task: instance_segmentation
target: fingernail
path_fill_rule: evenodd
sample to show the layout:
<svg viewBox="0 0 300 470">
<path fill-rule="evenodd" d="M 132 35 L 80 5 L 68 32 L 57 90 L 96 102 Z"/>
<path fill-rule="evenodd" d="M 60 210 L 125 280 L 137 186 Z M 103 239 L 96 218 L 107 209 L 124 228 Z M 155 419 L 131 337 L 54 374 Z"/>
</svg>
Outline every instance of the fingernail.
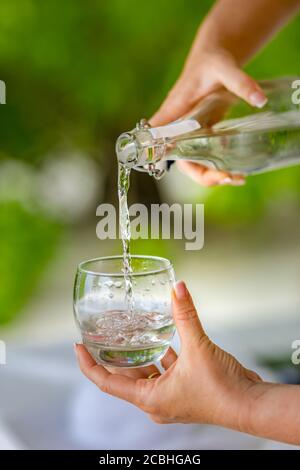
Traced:
<svg viewBox="0 0 300 470">
<path fill-rule="evenodd" d="M 77 354 L 77 344 L 75 341 L 73 344 L 73 348 L 75 352 L 76 356 Z"/>
<path fill-rule="evenodd" d="M 267 99 L 263 93 L 259 91 L 256 91 L 250 95 L 249 100 L 252 105 L 258 108 L 262 108 L 267 102 Z"/>
<path fill-rule="evenodd" d="M 223 185 L 232 184 L 233 180 L 231 177 L 225 177 L 224 179 L 220 180 L 218 184 L 221 185 Z"/>
<path fill-rule="evenodd" d="M 178 300 L 182 300 L 186 297 L 187 293 L 187 290 L 184 282 L 182 281 L 177 281 L 175 284 L 174 288 L 176 296 L 176 297 Z"/>
</svg>

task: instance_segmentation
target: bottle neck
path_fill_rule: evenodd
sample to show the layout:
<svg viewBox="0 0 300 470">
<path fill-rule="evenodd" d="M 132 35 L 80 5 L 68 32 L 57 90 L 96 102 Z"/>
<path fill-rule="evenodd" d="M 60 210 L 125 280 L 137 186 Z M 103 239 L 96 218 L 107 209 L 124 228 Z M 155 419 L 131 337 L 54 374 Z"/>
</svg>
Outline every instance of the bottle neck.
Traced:
<svg viewBox="0 0 300 470">
<path fill-rule="evenodd" d="M 166 161 L 175 141 L 178 137 L 200 128 L 200 124 L 195 119 L 185 119 L 179 120 L 164 126 L 152 128 L 146 120 L 142 119 L 132 131 L 123 134 L 117 139 L 116 150 L 117 156 L 120 163 L 140 171 L 145 171 L 157 177 L 161 177 L 166 167 Z"/>
<path fill-rule="evenodd" d="M 141 171 L 144 171 L 157 177 L 161 177 L 163 173 L 163 168 L 160 162 L 164 161 L 166 153 L 166 142 L 164 138 L 154 134 L 156 129 L 152 129 L 144 119 L 132 131 L 121 134 L 117 140 L 116 147 L 116 151 L 119 162 L 125 166 Z"/>
</svg>

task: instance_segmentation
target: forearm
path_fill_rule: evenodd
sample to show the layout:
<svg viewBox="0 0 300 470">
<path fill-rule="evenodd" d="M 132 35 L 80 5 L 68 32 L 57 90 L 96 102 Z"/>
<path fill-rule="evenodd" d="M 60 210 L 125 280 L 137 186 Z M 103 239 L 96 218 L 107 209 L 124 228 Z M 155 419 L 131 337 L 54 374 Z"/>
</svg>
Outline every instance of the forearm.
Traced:
<svg viewBox="0 0 300 470">
<path fill-rule="evenodd" d="M 261 382 L 253 385 L 245 402 L 242 417 L 240 417 L 240 430 L 258 436 L 274 440 L 283 441 L 292 444 L 300 445 L 300 385 L 284 385 Z"/>
<path fill-rule="evenodd" d="M 221 49 L 225 50 L 232 54 L 239 65 L 243 64 L 253 56 L 300 8 L 300 0 L 252 0 L 248 2 L 241 0 L 219 0 L 211 10 L 202 24 L 198 32 L 192 48 L 191 55 L 198 54 L 204 49 L 216 50 Z"/>
</svg>

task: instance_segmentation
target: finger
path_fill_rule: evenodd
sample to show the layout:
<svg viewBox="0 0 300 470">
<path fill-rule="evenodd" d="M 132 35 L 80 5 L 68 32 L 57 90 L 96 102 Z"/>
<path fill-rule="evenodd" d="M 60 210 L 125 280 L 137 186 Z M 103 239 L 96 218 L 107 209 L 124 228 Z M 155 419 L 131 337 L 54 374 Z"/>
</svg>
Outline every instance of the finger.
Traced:
<svg viewBox="0 0 300 470">
<path fill-rule="evenodd" d="M 141 386 L 141 382 L 136 379 L 122 375 L 116 374 L 117 375 L 112 374 L 101 365 L 97 364 L 96 363 L 86 349 L 84 345 L 78 344 L 75 348 L 80 368 L 84 375 L 96 385 L 104 392 L 125 400 L 139 406 L 143 403 L 143 391 L 147 385 L 147 380 L 142 381 L 146 383 Z M 148 381 L 149 385 L 152 381 Z"/>
<path fill-rule="evenodd" d="M 143 378 L 147 378 L 155 374 L 159 374 L 160 376 L 160 372 L 158 368 L 154 365 L 150 365 L 150 366 L 134 369 L 138 374 L 139 372 L 139 377 Z"/>
<path fill-rule="evenodd" d="M 263 91 L 256 81 L 239 68 L 233 62 L 226 60 L 222 60 L 224 61 L 220 61 L 218 67 L 216 71 L 216 76 L 225 87 L 230 91 L 239 97 L 243 99 L 251 105 L 256 107 L 261 108 L 266 104 L 267 98 Z"/>
<path fill-rule="evenodd" d="M 168 424 L 172 423 L 172 421 L 161 417 L 160 415 L 150 414 L 148 415 L 151 420 L 152 421 L 157 424 Z"/>
<path fill-rule="evenodd" d="M 170 347 L 164 357 L 162 358 L 161 363 L 164 369 L 166 370 L 168 369 L 174 364 L 178 357 L 175 351 Z"/>
<path fill-rule="evenodd" d="M 172 308 L 174 320 L 180 337 L 183 349 L 193 344 L 199 344 L 199 341 L 206 336 L 200 321 L 191 297 L 183 281 L 177 281 L 172 292 Z"/>
<path fill-rule="evenodd" d="M 208 187 L 218 185 L 227 185 L 240 186 L 245 184 L 245 178 L 241 175 L 233 175 L 228 172 L 218 170 L 210 169 L 200 164 L 187 161 L 176 161 L 177 165 L 180 170 L 200 185 Z"/>
<path fill-rule="evenodd" d="M 111 375 L 109 371 L 105 369 L 102 365 L 98 365 L 86 348 L 83 344 L 78 344 L 74 343 L 74 348 L 79 365 L 81 372 L 89 378 L 91 379 L 91 373 L 95 374 L 96 370 L 98 375 L 99 379 L 103 380 L 103 381 Z"/>
</svg>

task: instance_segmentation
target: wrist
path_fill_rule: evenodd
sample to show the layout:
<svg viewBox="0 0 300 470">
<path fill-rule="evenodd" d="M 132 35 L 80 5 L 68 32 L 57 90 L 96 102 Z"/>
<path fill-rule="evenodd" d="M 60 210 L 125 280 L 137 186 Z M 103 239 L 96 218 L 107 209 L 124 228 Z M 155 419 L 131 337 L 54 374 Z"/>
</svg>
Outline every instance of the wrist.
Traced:
<svg viewBox="0 0 300 470">
<path fill-rule="evenodd" d="M 260 381 L 253 381 L 249 385 L 243 397 L 238 420 L 239 431 L 250 434 L 256 435 L 258 434 L 261 413 L 263 411 L 264 405 L 265 395 L 269 392 L 270 388 L 273 388 L 277 384 L 270 384 Z"/>
<path fill-rule="evenodd" d="M 257 401 L 263 392 L 261 387 L 263 384 L 259 378 L 244 378 L 237 381 L 235 385 L 232 382 L 227 384 L 227 389 L 222 392 L 221 398 L 218 403 L 214 417 L 213 424 L 233 429 L 237 431 L 253 434 L 253 416 Z"/>
<path fill-rule="evenodd" d="M 211 57 L 216 56 L 225 55 L 229 56 L 233 58 L 234 54 L 229 46 L 227 38 L 224 34 L 221 28 L 216 27 L 212 25 L 210 21 L 205 20 L 200 27 L 196 35 L 191 51 L 191 55 L 195 54 L 199 56 L 203 54 Z"/>
</svg>

